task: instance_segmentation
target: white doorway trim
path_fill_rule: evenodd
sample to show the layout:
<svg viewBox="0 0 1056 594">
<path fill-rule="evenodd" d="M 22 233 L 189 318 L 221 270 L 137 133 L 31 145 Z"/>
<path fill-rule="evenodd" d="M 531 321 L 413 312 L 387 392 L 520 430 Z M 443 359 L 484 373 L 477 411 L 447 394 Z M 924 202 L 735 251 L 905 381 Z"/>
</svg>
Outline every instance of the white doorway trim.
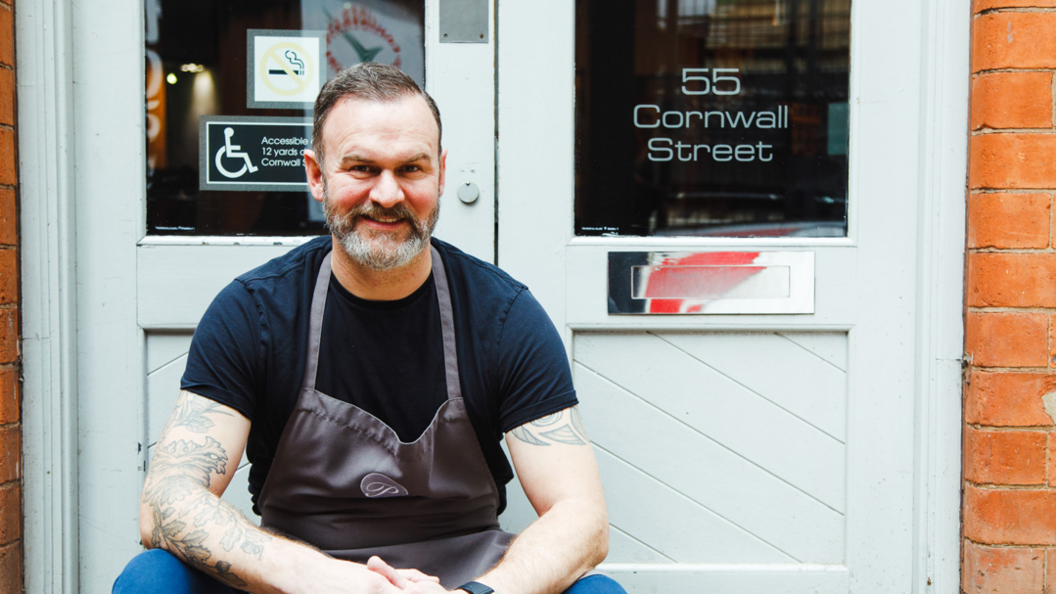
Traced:
<svg viewBox="0 0 1056 594">
<path fill-rule="evenodd" d="M 76 232 L 74 173 L 72 2 L 64 0 L 19 3 L 16 18 L 21 229 L 23 404 L 24 575 L 26 592 L 73 594 L 79 590 L 78 494 Z"/>
<path fill-rule="evenodd" d="M 921 260 L 918 270 L 917 364 L 915 538 L 913 593 L 955 594 L 960 591 L 961 557 L 960 553 L 962 397 L 963 313 L 966 181 L 967 177 L 971 10 L 963 1 L 951 0 L 923 4 L 923 55 L 921 127 L 921 167 L 919 224 L 917 242 Z"/>
</svg>

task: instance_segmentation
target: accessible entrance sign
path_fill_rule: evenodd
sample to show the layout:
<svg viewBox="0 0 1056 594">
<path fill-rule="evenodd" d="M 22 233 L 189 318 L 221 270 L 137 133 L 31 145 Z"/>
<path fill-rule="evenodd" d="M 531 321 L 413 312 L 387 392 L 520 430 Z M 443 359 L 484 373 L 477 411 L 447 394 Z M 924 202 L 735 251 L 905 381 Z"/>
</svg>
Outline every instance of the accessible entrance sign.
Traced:
<svg viewBox="0 0 1056 594">
<path fill-rule="evenodd" d="M 322 84 L 323 53 L 326 47 L 326 32 L 320 31 L 248 29 L 247 34 L 247 108 L 281 108 L 312 107 Z"/>
<path fill-rule="evenodd" d="M 200 189 L 219 191 L 295 191 L 308 189 L 303 157 L 304 151 L 311 148 L 312 124 L 311 118 L 275 118 L 228 116 L 201 116 L 199 126 L 200 149 L 199 154 Z"/>
</svg>

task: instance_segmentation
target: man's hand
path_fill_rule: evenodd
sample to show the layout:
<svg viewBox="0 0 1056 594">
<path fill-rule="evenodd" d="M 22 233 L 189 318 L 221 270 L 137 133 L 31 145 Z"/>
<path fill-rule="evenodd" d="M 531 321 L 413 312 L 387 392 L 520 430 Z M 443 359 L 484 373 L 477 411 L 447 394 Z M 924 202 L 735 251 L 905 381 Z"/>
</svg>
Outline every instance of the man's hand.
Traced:
<svg viewBox="0 0 1056 594">
<path fill-rule="evenodd" d="M 417 569 L 395 569 L 382 560 L 380 557 L 373 556 L 368 559 L 367 566 L 368 569 L 382 576 L 395 586 L 402 589 L 406 589 L 411 585 L 417 583 L 424 583 L 439 584 L 439 578 L 425 574 Z"/>
<path fill-rule="evenodd" d="M 396 586 L 385 576 L 361 564 L 336 559 L 319 555 L 320 559 L 314 559 L 312 563 L 301 566 L 295 574 L 285 574 L 291 580 L 279 586 L 279 591 L 300 594 L 403 594 L 402 590 Z M 416 582 L 405 581 L 410 585 Z"/>
</svg>

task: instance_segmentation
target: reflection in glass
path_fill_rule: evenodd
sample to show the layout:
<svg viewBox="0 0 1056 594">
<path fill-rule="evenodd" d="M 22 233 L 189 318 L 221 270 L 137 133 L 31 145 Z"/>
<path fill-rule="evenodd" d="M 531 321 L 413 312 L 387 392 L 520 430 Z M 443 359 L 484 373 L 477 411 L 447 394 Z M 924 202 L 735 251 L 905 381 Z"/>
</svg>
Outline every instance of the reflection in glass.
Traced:
<svg viewBox="0 0 1056 594">
<path fill-rule="evenodd" d="M 575 222 L 577 235 L 682 236 L 845 236 L 847 211 L 850 0 L 577 0 L 576 96 L 576 181 Z"/>
<path fill-rule="evenodd" d="M 152 235 L 307 235 L 324 233 L 321 208 L 306 191 L 290 192 L 199 191 L 199 122 L 200 116 L 311 117 L 311 109 L 247 109 L 246 50 L 246 29 L 326 31 L 325 80 L 341 69 L 366 60 L 397 65 L 424 86 L 424 3 L 419 0 L 188 0 L 145 0 L 146 40 L 147 232 Z"/>
</svg>

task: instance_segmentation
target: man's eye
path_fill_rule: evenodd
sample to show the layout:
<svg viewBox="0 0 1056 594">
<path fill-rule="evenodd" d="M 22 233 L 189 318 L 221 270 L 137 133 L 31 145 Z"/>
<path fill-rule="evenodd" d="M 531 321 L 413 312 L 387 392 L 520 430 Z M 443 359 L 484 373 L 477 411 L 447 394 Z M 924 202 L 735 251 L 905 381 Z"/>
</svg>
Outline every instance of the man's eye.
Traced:
<svg viewBox="0 0 1056 594">
<path fill-rule="evenodd" d="M 414 173 L 421 172 L 422 168 L 418 165 L 408 165 L 403 168 L 405 172 L 410 173 Z"/>
<path fill-rule="evenodd" d="M 349 168 L 350 171 L 360 173 L 373 173 L 373 167 L 366 165 L 354 165 Z"/>
</svg>

